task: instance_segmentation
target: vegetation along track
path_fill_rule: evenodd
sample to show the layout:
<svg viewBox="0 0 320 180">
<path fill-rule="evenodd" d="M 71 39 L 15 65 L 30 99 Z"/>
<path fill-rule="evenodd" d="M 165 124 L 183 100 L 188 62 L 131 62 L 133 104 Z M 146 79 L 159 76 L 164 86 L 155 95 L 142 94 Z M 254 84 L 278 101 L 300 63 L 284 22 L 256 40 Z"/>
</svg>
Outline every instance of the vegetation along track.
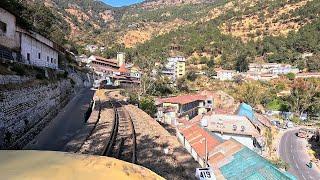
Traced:
<svg viewBox="0 0 320 180">
<path fill-rule="evenodd" d="M 111 103 L 114 109 L 115 115 L 114 122 L 113 120 L 113 125 L 110 137 L 107 142 L 105 147 L 101 155 L 113 157 L 129 162 L 136 163 L 136 136 L 133 122 L 131 117 L 129 114 L 119 101 L 111 101 Z"/>
</svg>

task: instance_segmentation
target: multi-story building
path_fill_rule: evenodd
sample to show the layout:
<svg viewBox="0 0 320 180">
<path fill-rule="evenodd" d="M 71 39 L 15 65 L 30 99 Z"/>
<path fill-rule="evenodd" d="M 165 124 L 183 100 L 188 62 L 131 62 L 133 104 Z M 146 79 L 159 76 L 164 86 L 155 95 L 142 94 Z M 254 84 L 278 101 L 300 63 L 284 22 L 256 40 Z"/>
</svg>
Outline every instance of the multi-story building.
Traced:
<svg viewBox="0 0 320 180">
<path fill-rule="evenodd" d="M 49 68 L 58 69 L 58 56 L 59 48 L 57 44 L 45 37 L 33 31 L 25 29 L 16 24 L 16 18 L 17 18 L 14 14 L 3 8 L 0 8 L 0 45 L 3 47 L 0 47 L 0 54 L 1 58 L 18 61 L 36 66 Z"/>
<path fill-rule="evenodd" d="M 205 113 L 206 112 L 212 109 L 213 105 L 213 100 L 211 96 L 199 95 L 200 94 L 196 94 L 192 95 L 185 95 L 173 97 L 165 98 L 161 98 L 156 100 L 156 104 L 158 108 L 157 117 L 159 121 L 161 121 L 165 123 L 172 124 L 176 125 L 179 118 L 182 118 L 191 119 L 199 114 Z"/>
<path fill-rule="evenodd" d="M 127 64 L 129 65 L 126 65 L 125 60 L 125 54 L 123 53 L 118 53 L 117 55 L 117 59 L 108 59 L 98 56 L 90 56 L 88 59 L 89 63 L 87 66 L 92 69 L 100 76 L 98 82 L 105 80 L 108 80 L 108 84 L 109 86 L 110 82 L 115 86 L 120 86 L 127 87 L 139 84 L 141 75 L 138 69 L 137 68 L 133 68 L 133 65 Z"/>
<path fill-rule="evenodd" d="M 185 69 L 185 61 L 186 61 L 184 57 L 180 56 L 178 56 L 174 57 L 168 58 L 168 62 L 167 63 L 164 67 L 162 71 L 162 74 L 167 77 L 174 82 L 178 79 L 184 76 L 186 72 Z"/>
<path fill-rule="evenodd" d="M 113 59 L 108 59 L 98 56 L 93 56 L 93 55 L 88 58 L 88 63 L 89 61 L 88 67 L 92 68 L 96 73 L 102 76 L 107 75 L 109 76 L 113 74 L 113 72 L 117 71 L 120 67 L 118 64 L 117 60 Z"/>
<path fill-rule="evenodd" d="M 288 64 L 269 63 L 264 63 L 260 64 L 256 63 L 250 63 L 249 66 L 249 71 L 247 72 L 251 72 L 265 74 L 271 74 L 278 75 L 292 73 L 299 73 L 299 69 L 297 68 L 295 68 Z"/>
</svg>

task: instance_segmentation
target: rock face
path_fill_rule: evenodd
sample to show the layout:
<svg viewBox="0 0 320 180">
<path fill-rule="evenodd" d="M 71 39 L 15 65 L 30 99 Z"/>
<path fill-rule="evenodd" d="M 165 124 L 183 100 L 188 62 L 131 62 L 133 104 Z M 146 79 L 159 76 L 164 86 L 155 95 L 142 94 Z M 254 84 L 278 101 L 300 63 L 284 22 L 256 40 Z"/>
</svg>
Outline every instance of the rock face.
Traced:
<svg viewBox="0 0 320 180">
<path fill-rule="evenodd" d="M 42 83 L 26 87 L 16 88 L 13 90 L 0 90 L 0 149 L 20 149 L 37 135 L 50 120 L 57 114 L 58 110 L 64 106 L 69 99 L 73 89 L 70 80 L 64 80 L 53 83 L 46 84 Z"/>
</svg>

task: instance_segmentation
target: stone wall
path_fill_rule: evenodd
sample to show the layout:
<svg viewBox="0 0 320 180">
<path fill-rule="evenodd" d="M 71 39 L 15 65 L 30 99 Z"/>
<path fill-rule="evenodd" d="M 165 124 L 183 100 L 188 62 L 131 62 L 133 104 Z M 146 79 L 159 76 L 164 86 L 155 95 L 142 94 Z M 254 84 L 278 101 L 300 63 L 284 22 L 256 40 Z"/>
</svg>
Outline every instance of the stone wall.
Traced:
<svg viewBox="0 0 320 180">
<path fill-rule="evenodd" d="M 70 80 L 63 80 L 58 82 L 47 84 L 39 84 L 26 88 L 16 88 L 13 90 L 1 90 L 0 93 L 0 149 L 20 149 L 36 136 L 45 126 L 58 112 L 68 101 L 73 93 L 73 89 Z"/>
<path fill-rule="evenodd" d="M 25 76 L 11 75 L 0 75 L 0 85 L 11 84 L 21 84 L 31 80 L 34 80 L 35 78 Z"/>
</svg>

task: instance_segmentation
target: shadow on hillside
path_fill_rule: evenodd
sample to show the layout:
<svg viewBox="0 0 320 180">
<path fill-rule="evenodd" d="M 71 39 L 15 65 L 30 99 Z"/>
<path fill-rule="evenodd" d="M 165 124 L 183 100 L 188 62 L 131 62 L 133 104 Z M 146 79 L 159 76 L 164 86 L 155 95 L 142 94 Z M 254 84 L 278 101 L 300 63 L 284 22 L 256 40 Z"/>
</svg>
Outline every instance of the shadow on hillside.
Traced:
<svg viewBox="0 0 320 180">
<path fill-rule="evenodd" d="M 196 179 L 194 175 L 195 173 L 195 168 L 201 167 L 189 154 L 183 147 L 171 149 L 169 141 L 165 143 L 159 143 L 159 136 L 150 137 L 149 135 L 144 135 L 146 136 L 139 137 L 139 140 L 137 140 L 137 160 L 138 164 L 148 168 L 159 175 L 167 179 Z M 165 150 L 168 147 L 168 152 L 166 155 Z M 139 136 L 139 134 L 136 135 Z"/>
<path fill-rule="evenodd" d="M 319 137 L 317 138 L 314 136 L 308 140 L 308 143 L 311 145 L 311 149 L 316 152 L 315 155 L 316 159 L 319 160 L 320 160 L 320 142 Z"/>
<path fill-rule="evenodd" d="M 158 122 L 161 126 L 167 130 L 171 135 L 176 136 L 176 131 L 175 127 L 172 126 L 172 125 L 160 122 Z"/>
</svg>

